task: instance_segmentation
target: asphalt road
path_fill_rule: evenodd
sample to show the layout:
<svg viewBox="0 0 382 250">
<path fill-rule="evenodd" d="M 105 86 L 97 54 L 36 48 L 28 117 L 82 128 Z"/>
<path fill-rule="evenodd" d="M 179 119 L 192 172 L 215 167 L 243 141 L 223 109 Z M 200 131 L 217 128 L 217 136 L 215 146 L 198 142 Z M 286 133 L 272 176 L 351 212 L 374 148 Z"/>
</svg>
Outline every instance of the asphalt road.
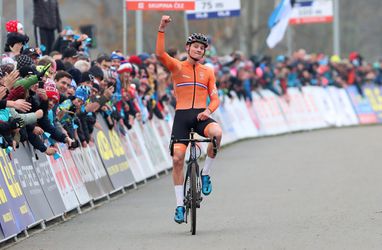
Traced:
<svg viewBox="0 0 382 250">
<path fill-rule="evenodd" d="M 382 156 L 382 126 L 371 126 L 323 130 L 243 141 L 227 147 L 222 150 L 213 169 L 213 193 L 202 201 L 202 207 L 198 212 L 197 236 L 190 236 L 189 225 L 178 225 L 173 222 L 175 202 L 170 175 L 161 177 L 95 209 L 33 236 L 9 248 L 14 249 L 197 249 L 369 249 L 382 249 Z"/>
</svg>

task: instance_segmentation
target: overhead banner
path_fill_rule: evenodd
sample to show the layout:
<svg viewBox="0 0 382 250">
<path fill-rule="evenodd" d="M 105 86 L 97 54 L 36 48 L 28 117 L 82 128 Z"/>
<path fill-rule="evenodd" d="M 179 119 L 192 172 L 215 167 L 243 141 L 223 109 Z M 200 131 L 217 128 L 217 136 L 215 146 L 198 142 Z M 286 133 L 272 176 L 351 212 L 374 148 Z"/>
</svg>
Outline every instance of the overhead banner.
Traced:
<svg viewBox="0 0 382 250">
<path fill-rule="evenodd" d="M 329 23 L 333 21 L 333 0 L 296 0 L 292 11 L 292 15 L 289 20 L 289 23 L 294 25 L 312 23 Z"/>
<path fill-rule="evenodd" d="M 186 11 L 188 21 L 189 20 L 201 19 L 220 18 L 224 18 L 229 17 L 240 16 L 240 11 L 241 7 L 240 4 L 240 0 L 232 0 L 228 1 L 224 0 L 195 0 L 195 9 L 193 10 Z"/>
<path fill-rule="evenodd" d="M 158 0 L 145 0 L 141 1 L 133 0 L 126 0 L 126 4 L 127 10 L 146 10 L 167 11 L 175 11 L 194 10 L 195 8 L 195 0 L 164 0 L 166 1 Z"/>
<path fill-rule="evenodd" d="M 100 155 L 103 163 L 113 184 L 114 188 L 118 189 L 118 188 L 130 185 L 134 183 L 134 178 L 128 164 L 125 151 L 122 145 L 120 138 L 121 136 L 117 134 L 116 130 L 112 129 L 110 130 L 103 118 L 100 114 L 98 117 L 98 121 L 102 128 L 102 130 L 95 129 L 94 136 L 97 148 Z"/>
<path fill-rule="evenodd" d="M 36 221 L 39 221 L 43 219 L 49 219 L 54 217 L 53 212 L 50 207 L 47 199 L 40 184 L 39 180 L 33 166 L 32 157 L 32 153 L 27 143 L 25 147 L 22 143 L 17 150 L 12 153 L 12 162 L 14 166 L 20 181 L 20 184 L 24 192 L 24 194 L 33 214 Z"/>
</svg>

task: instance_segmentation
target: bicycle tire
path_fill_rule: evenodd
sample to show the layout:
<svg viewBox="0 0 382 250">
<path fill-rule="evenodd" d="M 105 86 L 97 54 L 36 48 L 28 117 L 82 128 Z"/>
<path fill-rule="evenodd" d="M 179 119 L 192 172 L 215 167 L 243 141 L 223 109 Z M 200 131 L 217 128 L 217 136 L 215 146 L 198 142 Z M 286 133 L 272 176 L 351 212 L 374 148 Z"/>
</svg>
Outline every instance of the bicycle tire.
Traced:
<svg viewBox="0 0 382 250">
<path fill-rule="evenodd" d="M 197 168 L 196 163 L 191 163 L 190 183 L 191 195 L 191 231 L 192 235 L 195 235 L 196 231 L 196 217 L 197 201 L 198 197 L 197 192 Z"/>
<path fill-rule="evenodd" d="M 190 199 L 191 193 L 190 182 L 190 170 L 188 165 L 184 182 L 183 192 L 184 196 L 184 205 L 186 210 L 185 213 L 185 221 L 187 224 L 189 212 L 191 207 L 190 206 Z"/>
</svg>

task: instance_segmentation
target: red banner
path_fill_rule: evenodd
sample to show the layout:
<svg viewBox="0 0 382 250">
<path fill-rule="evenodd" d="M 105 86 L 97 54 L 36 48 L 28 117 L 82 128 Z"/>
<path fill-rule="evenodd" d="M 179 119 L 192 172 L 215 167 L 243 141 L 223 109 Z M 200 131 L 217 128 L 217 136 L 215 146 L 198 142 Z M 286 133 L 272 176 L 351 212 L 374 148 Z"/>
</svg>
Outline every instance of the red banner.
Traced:
<svg viewBox="0 0 382 250">
<path fill-rule="evenodd" d="M 154 0 L 148 1 L 126 0 L 126 4 L 127 10 L 147 10 L 168 11 L 175 11 L 194 10 L 195 8 L 195 0 L 172 1 L 166 0 L 168 1 L 156 1 Z"/>
</svg>

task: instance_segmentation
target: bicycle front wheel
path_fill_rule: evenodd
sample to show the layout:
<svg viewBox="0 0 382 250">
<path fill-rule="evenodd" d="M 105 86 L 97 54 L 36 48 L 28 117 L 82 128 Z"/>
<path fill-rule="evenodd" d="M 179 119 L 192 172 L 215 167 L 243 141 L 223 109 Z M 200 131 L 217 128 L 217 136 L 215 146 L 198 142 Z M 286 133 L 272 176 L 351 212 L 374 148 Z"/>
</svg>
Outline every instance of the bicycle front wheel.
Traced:
<svg viewBox="0 0 382 250">
<path fill-rule="evenodd" d="M 195 235 L 196 231 L 196 213 L 198 196 L 197 191 L 197 167 L 196 163 L 191 163 L 190 183 L 191 195 L 191 231 L 192 235 Z"/>
</svg>

